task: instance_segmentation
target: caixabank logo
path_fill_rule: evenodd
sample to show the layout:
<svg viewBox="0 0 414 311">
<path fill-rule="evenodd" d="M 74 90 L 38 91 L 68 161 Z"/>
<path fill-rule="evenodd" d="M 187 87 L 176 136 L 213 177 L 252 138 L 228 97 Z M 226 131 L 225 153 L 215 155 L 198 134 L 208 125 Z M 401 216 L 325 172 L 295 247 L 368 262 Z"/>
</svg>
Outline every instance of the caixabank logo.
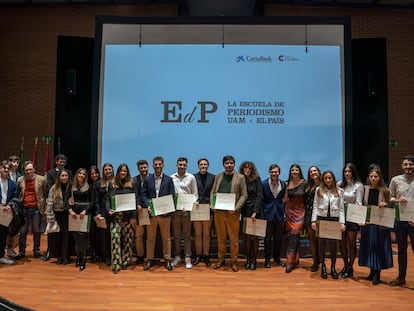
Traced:
<svg viewBox="0 0 414 311">
<path fill-rule="evenodd" d="M 271 63 L 272 61 L 272 57 L 270 56 L 258 56 L 244 55 L 240 55 L 236 57 L 236 63 L 253 63 L 251 62 L 258 63 Z"/>
</svg>

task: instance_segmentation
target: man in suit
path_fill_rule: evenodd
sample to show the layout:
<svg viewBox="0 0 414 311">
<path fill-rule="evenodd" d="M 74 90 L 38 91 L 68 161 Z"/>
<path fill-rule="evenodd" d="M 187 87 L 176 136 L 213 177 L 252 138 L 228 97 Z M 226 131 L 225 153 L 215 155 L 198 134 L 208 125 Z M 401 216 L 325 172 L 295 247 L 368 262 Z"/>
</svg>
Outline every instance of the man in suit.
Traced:
<svg viewBox="0 0 414 311">
<path fill-rule="evenodd" d="M 20 159 L 17 155 L 13 155 L 9 157 L 9 175 L 10 179 L 16 183 L 21 174 L 18 170 Z M 18 234 L 13 236 L 9 235 L 8 233 L 7 240 L 7 253 L 10 258 L 15 259 L 19 256 L 18 255 L 15 251 L 14 249 L 18 244 Z"/>
<path fill-rule="evenodd" d="M 284 237 L 284 219 L 285 207 L 282 201 L 286 186 L 285 182 L 279 180 L 280 172 L 280 168 L 276 163 L 269 166 L 269 178 L 262 181 L 264 202 L 263 200 L 264 219 L 267 221 L 266 232 L 264 243 L 265 267 L 270 269 L 271 265 L 270 259 L 272 254 L 274 259 L 274 263 L 279 266 L 284 267 L 284 263 L 280 259 L 280 255 L 282 240 L 283 235 Z"/>
<path fill-rule="evenodd" d="M 218 261 L 213 268 L 217 269 L 225 265 L 226 241 L 227 234 L 229 235 L 230 243 L 231 267 L 233 273 L 238 271 L 237 265 L 239 246 L 240 213 L 243 205 L 247 199 L 247 184 L 244 176 L 234 170 L 235 166 L 235 160 L 233 156 L 228 155 L 223 157 L 223 162 L 224 172 L 217 175 L 216 174 L 210 197 L 211 202 L 213 202 L 214 194 L 217 193 L 235 193 L 235 209 L 231 211 L 214 209 L 215 221 L 215 225 L 217 233 L 218 255 Z"/>
<path fill-rule="evenodd" d="M 35 169 L 32 161 L 26 161 L 24 165 L 24 176 L 19 177 L 17 184 L 18 194 L 19 199 L 21 199 L 23 206 L 23 213 L 25 217 L 25 223 L 20 232 L 19 247 L 19 253 L 18 258 L 22 258 L 26 256 L 26 243 L 27 235 L 31 223 L 33 231 L 34 241 L 33 253 L 35 258 L 40 258 L 43 256 L 40 252 L 40 225 L 42 216 L 46 211 L 47 185 L 45 177 L 35 173 Z"/>
<path fill-rule="evenodd" d="M 196 257 L 193 263 L 194 265 L 198 265 L 203 260 L 206 266 L 211 266 L 209 255 L 210 247 L 210 234 L 212 219 L 204 221 L 193 221 L 194 235 Z M 210 204 L 210 194 L 214 181 L 215 175 L 208 172 L 209 162 L 207 159 L 203 158 L 198 160 L 198 164 L 199 172 L 194 175 L 196 179 L 198 192 L 198 204 Z"/>
<path fill-rule="evenodd" d="M 137 265 L 144 263 L 144 256 L 145 250 L 144 245 L 144 241 L 143 239 L 145 230 L 145 226 L 141 225 L 137 222 L 136 226 L 135 235 L 135 242 L 137 255 L 137 259 L 135 263 Z M 139 175 L 132 177 L 138 188 L 138 192 L 139 196 L 141 196 L 143 184 L 145 179 L 148 175 L 148 162 L 145 160 L 138 160 L 136 164 L 138 169 Z M 138 209 L 138 213 L 147 212 L 147 210 L 143 210 L 139 202 Z"/>
<path fill-rule="evenodd" d="M 149 270 L 153 265 L 156 237 L 158 227 L 159 225 L 162 242 L 162 246 L 165 263 L 165 267 L 168 271 L 173 269 L 170 261 L 171 257 L 171 242 L 170 238 L 171 214 L 166 214 L 152 217 L 149 226 L 147 226 L 147 238 L 146 249 L 147 261 L 143 268 L 145 270 Z M 150 174 L 144 181 L 142 189 L 141 206 L 149 211 L 149 200 L 155 198 L 170 195 L 174 196 L 174 185 L 171 177 L 168 176 L 163 173 L 164 161 L 161 156 L 156 156 L 153 160 L 153 164 L 154 174 Z"/>
<path fill-rule="evenodd" d="M 17 196 L 17 187 L 15 182 L 10 179 L 9 174 L 9 161 L 2 161 L 0 164 L 0 213 L 12 213 L 11 208 L 8 204 L 11 200 Z M 7 239 L 8 227 L 0 224 L 0 263 L 5 264 L 13 264 L 15 261 L 5 258 L 5 251 L 6 243 Z"/>
</svg>

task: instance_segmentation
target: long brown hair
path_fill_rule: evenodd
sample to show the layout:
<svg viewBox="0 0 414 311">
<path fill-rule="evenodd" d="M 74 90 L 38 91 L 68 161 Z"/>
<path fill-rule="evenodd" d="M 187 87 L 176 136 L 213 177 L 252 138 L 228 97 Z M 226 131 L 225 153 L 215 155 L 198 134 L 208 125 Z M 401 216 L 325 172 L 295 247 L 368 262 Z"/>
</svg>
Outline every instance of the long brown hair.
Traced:
<svg viewBox="0 0 414 311">
<path fill-rule="evenodd" d="M 329 170 L 327 170 L 322 173 L 322 180 L 320 185 L 317 191 L 317 193 L 319 197 L 323 197 L 324 194 L 330 190 L 334 193 L 335 197 L 339 195 L 339 188 L 338 188 L 335 176 L 333 172 Z M 329 189 L 325 183 L 324 178 L 324 177 L 329 174 L 331 175 L 333 180 L 333 184 L 332 189 Z"/>
</svg>

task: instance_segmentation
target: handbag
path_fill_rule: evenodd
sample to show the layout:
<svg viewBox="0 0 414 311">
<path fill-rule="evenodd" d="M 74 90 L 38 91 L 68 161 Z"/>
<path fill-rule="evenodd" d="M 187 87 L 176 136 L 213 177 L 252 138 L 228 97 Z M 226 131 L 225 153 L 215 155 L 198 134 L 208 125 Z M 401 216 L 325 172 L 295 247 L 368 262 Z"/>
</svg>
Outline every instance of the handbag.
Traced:
<svg viewBox="0 0 414 311">
<path fill-rule="evenodd" d="M 60 231 L 60 227 L 58 223 L 56 221 L 52 223 L 47 223 L 46 230 L 45 228 L 46 233 L 56 233 Z"/>
</svg>

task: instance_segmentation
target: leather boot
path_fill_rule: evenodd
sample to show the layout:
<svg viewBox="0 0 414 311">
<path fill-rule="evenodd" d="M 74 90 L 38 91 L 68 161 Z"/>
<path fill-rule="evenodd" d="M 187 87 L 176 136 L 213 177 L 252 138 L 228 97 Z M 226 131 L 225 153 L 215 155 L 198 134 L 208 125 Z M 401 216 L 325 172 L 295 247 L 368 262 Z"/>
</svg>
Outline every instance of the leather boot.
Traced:
<svg viewBox="0 0 414 311">
<path fill-rule="evenodd" d="M 198 265 L 201 261 L 201 256 L 199 255 L 197 255 L 193 263 L 193 265 Z"/>
<path fill-rule="evenodd" d="M 251 263 L 250 259 L 247 259 L 246 262 L 245 266 L 245 270 L 249 270 L 250 268 Z"/>
<path fill-rule="evenodd" d="M 86 268 L 86 258 L 84 254 L 80 252 L 79 255 L 79 270 L 82 271 Z"/>
<path fill-rule="evenodd" d="M 250 266 L 250 270 L 256 270 L 257 261 L 255 256 L 254 258 L 252 258 Z"/>
<path fill-rule="evenodd" d="M 375 271 L 373 276 L 372 283 L 374 285 L 378 285 L 380 281 L 380 272 L 382 271 L 378 270 L 373 270 Z"/>
<path fill-rule="evenodd" d="M 324 263 L 321 265 L 321 278 L 326 279 L 327 279 L 327 275 L 326 266 Z"/>
<path fill-rule="evenodd" d="M 211 266 L 211 264 L 210 259 L 208 255 L 206 255 L 205 257 L 204 255 L 204 260 L 205 264 L 207 267 Z"/>
<path fill-rule="evenodd" d="M 364 279 L 371 281 L 373 280 L 373 275 L 374 277 L 375 270 L 371 269 L 370 270 L 370 274 Z"/>
<path fill-rule="evenodd" d="M 333 279 L 338 279 L 338 273 L 336 272 L 335 265 L 332 265 L 331 268 L 331 275 Z"/>
</svg>

